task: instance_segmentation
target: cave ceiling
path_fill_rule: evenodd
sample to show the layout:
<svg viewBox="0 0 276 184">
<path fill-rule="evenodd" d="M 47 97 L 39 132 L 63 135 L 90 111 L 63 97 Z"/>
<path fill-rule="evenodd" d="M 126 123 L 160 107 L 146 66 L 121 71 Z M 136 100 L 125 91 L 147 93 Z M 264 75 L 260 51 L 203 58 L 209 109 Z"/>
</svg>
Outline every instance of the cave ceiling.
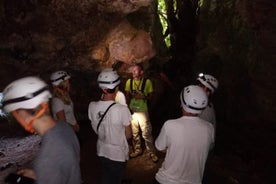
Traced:
<svg viewBox="0 0 276 184">
<path fill-rule="evenodd" d="M 0 49 L 1 53 L 0 57 L 2 66 L 1 77 L 10 76 L 9 78 L 15 78 L 15 76 L 30 74 L 39 74 L 43 75 L 58 69 L 74 70 L 97 71 L 105 67 L 110 67 L 119 62 L 126 67 L 134 63 L 138 63 L 146 61 L 152 58 L 156 53 L 152 43 L 150 34 L 144 21 L 137 21 L 136 26 L 132 25 L 128 19 L 134 12 L 141 11 L 141 15 L 148 16 L 151 0 L 90 0 L 85 1 L 79 0 L 44 0 L 40 1 L 24 0 L 20 1 L 14 0 L 5 0 L 0 3 L 1 9 L 0 19 L 1 21 Z"/>
</svg>

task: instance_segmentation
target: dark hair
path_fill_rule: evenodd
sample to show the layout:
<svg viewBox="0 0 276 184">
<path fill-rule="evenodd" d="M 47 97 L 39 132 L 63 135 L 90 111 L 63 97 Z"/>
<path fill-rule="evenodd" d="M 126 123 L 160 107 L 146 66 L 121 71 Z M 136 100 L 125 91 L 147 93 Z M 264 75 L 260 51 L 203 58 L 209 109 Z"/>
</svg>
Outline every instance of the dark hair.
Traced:
<svg viewBox="0 0 276 184">
<path fill-rule="evenodd" d="M 106 91 L 108 93 L 113 93 L 117 90 L 115 89 L 120 85 L 115 86 L 113 89 L 111 89 L 107 88 Z"/>
</svg>

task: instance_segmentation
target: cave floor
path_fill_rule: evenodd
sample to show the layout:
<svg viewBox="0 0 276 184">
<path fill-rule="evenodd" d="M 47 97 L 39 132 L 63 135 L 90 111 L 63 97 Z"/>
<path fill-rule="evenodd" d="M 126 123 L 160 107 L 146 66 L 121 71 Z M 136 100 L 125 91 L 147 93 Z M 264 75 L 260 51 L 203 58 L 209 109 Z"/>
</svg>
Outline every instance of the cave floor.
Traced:
<svg viewBox="0 0 276 184">
<path fill-rule="evenodd" d="M 206 165 L 206 183 L 219 184 L 238 184 L 249 183 L 253 184 L 270 183 L 273 179 L 267 176 L 273 176 L 271 169 L 273 169 L 273 162 L 265 165 L 268 167 L 263 169 L 261 165 L 263 158 L 259 160 L 255 160 L 245 153 L 249 150 L 239 149 L 234 140 L 229 136 L 229 140 L 222 143 L 219 140 L 217 144 L 221 144 L 224 146 L 217 146 L 218 149 L 214 151 Z M 81 146 L 81 166 L 83 181 L 84 184 L 100 183 L 100 175 L 99 162 L 96 155 L 96 136 L 90 127 L 89 122 L 83 122 L 82 127 L 83 131 L 81 140 L 83 140 Z M 156 172 L 158 171 L 165 157 L 164 153 L 158 152 L 159 160 L 157 163 L 153 163 L 145 153 L 138 157 L 131 159 L 127 162 L 127 167 L 124 179 L 125 179 L 133 184 L 151 184 Z M 153 137 L 156 137 L 160 127 L 155 128 L 153 123 Z M 234 152 L 228 152 L 230 148 L 228 147 L 239 150 Z"/>
</svg>

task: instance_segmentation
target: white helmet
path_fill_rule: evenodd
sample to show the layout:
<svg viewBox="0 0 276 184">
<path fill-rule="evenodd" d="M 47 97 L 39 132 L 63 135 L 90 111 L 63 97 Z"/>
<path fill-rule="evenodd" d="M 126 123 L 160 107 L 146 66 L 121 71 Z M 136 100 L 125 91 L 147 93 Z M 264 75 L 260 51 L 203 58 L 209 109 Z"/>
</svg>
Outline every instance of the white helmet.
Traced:
<svg viewBox="0 0 276 184">
<path fill-rule="evenodd" d="M 197 80 L 202 84 L 208 88 L 210 90 L 211 90 L 212 93 L 214 93 L 216 89 L 217 89 L 219 84 L 218 85 L 218 80 L 214 77 L 211 75 L 200 73 L 198 76 Z"/>
<path fill-rule="evenodd" d="M 99 75 L 97 80 L 98 84 L 101 89 L 113 89 L 120 84 L 120 77 L 116 71 L 111 68 L 107 68 L 103 70 Z"/>
<path fill-rule="evenodd" d="M 53 73 L 52 73 L 50 77 L 50 78 L 52 85 L 57 86 L 62 82 L 66 80 L 70 79 L 70 76 L 67 72 L 63 71 L 57 71 Z"/>
<path fill-rule="evenodd" d="M 24 109 L 32 109 L 36 107 L 42 103 L 43 102 L 48 102 L 49 98 L 52 96 L 48 89 L 48 87 L 46 83 L 39 78 L 30 76 L 32 77 L 27 77 L 19 79 L 15 81 L 10 84 L 4 89 L 3 94 L 4 95 L 2 103 L 4 111 L 8 113 L 15 110 L 23 108 Z"/>
<path fill-rule="evenodd" d="M 205 92 L 201 87 L 195 85 L 191 85 L 186 87 L 182 90 L 180 97 L 181 104 L 183 108 L 185 111 L 190 113 L 197 114 L 201 113 L 206 107 L 208 103 L 208 98 Z"/>
</svg>

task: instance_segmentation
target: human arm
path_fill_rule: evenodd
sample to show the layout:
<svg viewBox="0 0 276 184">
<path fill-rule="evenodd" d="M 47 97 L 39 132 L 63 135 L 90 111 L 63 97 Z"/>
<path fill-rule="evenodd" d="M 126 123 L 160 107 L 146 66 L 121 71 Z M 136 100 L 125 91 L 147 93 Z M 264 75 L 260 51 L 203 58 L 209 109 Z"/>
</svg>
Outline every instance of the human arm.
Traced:
<svg viewBox="0 0 276 184">
<path fill-rule="evenodd" d="M 78 123 L 77 122 L 73 125 L 71 125 L 74 131 L 77 132 L 78 132 L 80 128 Z"/>
<path fill-rule="evenodd" d="M 162 127 L 160 132 L 156 140 L 155 141 L 155 146 L 158 151 L 163 152 L 165 153 L 167 150 L 169 142 L 168 144 L 168 138 L 166 134 L 166 122 Z"/>
<path fill-rule="evenodd" d="M 58 120 L 62 121 L 67 122 L 64 110 L 62 110 L 58 112 L 56 114 L 57 121 Z M 74 131 L 77 132 L 78 132 L 80 128 L 78 123 L 76 121 L 75 124 L 70 124 Z"/>
<path fill-rule="evenodd" d="M 126 104 L 129 105 L 130 103 L 130 97 L 131 99 L 130 92 L 130 79 L 128 79 L 125 85 L 125 94 L 124 92 L 126 100 Z"/>
<path fill-rule="evenodd" d="M 61 111 L 56 112 L 56 115 L 55 113 L 57 120 L 63 121 L 66 121 L 65 113 L 64 110 L 59 110 Z"/>
<path fill-rule="evenodd" d="M 131 124 L 125 127 L 125 134 L 127 139 L 131 139 L 132 137 L 132 133 Z"/>
</svg>

